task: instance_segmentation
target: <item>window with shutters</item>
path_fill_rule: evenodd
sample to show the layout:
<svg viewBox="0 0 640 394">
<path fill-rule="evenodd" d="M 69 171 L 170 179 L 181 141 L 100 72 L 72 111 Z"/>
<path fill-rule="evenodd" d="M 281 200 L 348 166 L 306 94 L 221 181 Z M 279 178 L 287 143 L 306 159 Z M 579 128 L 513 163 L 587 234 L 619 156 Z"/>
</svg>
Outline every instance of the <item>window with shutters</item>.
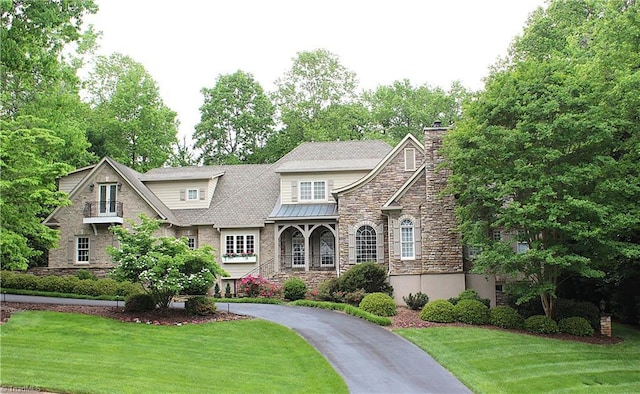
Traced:
<svg viewBox="0 0 640 394">
<path fill-rule="evenodd" d="M 327 201 L 326 185 L 326 181 L 301 181 L 299 184 L 299 201 Z"/>
<path fill-rule="evenodd" d="M 88 264 L 89 260 L 90 246 L 89 237 L 76 237 L 76 263 Z"/>
<path fill-rule="evenodd" d="M 355 236 L 355 245 L 356 263 L 375 261 L 377 260 L 377 238 L 375 229 L 368 225 L 363 225 L 357 229 Z"/>
<path fill-rule="evenodd" d="M 187 192 L 187 200 L 190 201 L 199 200 L 199 193 L 198 189 L 188 189 Z"/>
<path fill-rule="evenodd" d="M 400 224 L 401 246 L 401 259 L 415 259 L 415 251 L 414 224 L 412 220 L 408 219 L 404 219 Z"/>
</svg>

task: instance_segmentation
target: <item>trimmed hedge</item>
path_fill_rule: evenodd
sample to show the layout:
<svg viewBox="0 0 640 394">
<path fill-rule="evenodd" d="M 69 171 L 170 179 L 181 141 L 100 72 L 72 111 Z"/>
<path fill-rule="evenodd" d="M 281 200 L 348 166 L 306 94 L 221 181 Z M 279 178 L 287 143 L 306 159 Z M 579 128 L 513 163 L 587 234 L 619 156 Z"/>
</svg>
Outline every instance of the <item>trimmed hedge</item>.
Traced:
<svg viewBox="0 0 640 394">
<path fill-rule="evenodd" d="M 217 309 L 216 305 L 212 299 L 208 297 L 204 296 L 196 296 L 188 298 L 185 302 L 185 308 L 186 312 L 190 315 L 199 315 L 203 316 L 216 314 L 215 313 Z"/>
<path fill-rule="evenodd" d="M 490 313 L 488 307 L 481 301 L 473 299 L 461 299 L 453 308 L 454 316 L 457 321 L 468 324 L 477 325 L 481 325 L 488 324 L 490 319 Z"/>
<path fill-rule="evenodd" d="M 528 331 L 535 333 L 544 334 L 555 334 L 559 332 L 557 323 L 550 318 L 544 315 L 535 315 L 530 317 L 525 320 L 524 328 Z"/>
<path fill-rule="evenodd" d="M 498 306 L 490 310 L 490 324 L 499 327 L 507 329 L 520 329 L 524 327 L 524 319 L 514 308 L 507 306 Z"/>
<path fill-rule="evenodd" d="M 372 313 L 379 316 L 391 316 L 396 315 L 396 305 L 394 299 L 387 294 L 377 292 L 379 293 L 372 293 L 365 296 L 359 304 L 359 308 L 367 312 Z"/>
<path fill-rule="evenodd" d="M 456 297 L 447 300 L 455 306 L 459 301 L 466 300 L 476 300 L 481 302 L 488 308 L 490 308 L 490 300 L 482 297 L 478 294 L 476 290 L 472 289 L 468 289 L 463 291 Z"/>
<path fill-rule="evenodd" d="M 581 317 L 570 317 L 562 319 L 558 324 L 558 327 L 560 332 L 572 335 L 579 336 L 591 336 L 594 334 L 595 330 L 585 318 Z"/>
<path fill-rule="evenodd" d="M 0 271 L 0 284 L 2 289 L 23 290 L 31 290 L 44 292 L 77 294 L 95 297 L 108 296 L 121 296 L 125 297 L 131 294 L 142 292 L 142 288 L 138 285 L 130 282 L 118 282 L 112 279 L 107 278 L 103 279 L 79 279 L 77 275 L 56 276 L 52 275 L 41 277 L 30 274 L 20 273 L 9 271 Z M 90 276 L 83 273 L 81 276 Z"/>
<path fill-rule="evenodd" d="M 446 300 L 441 299 L 432 301 L 426 304 L 420 313 L 420 318 L 425 321 L 445 323 L 450 323 L 455 321 L 454 306 L 450 302 Z"/>
<path fill-rule="evenodd" d="M 600 310 L 596 305 L 587 301 L 580 301 L 565 299 L 557 299 L 555 305 L 554 320 L 559 321 L 571 317 L 581 317 L 588 321 L 589 324 L 596 330 L 600 330 Z"/>
</svg>

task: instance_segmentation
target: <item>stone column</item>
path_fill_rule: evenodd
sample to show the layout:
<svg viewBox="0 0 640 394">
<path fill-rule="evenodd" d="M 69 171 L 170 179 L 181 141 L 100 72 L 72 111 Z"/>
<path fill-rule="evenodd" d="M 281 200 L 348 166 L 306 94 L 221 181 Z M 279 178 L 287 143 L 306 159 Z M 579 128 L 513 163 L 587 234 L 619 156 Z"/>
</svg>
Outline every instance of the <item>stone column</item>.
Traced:
<svg viewBox="0 0 640 394">
<path fill-rule="evenodd" d="M 609 315 L 603 315 L 605 314 L 601 315 L 600 325 L 600 329 L 601 335 L 609 337 L 613 336 L 612 335 L 612 331 L 611 316 Z"/>
</svg>

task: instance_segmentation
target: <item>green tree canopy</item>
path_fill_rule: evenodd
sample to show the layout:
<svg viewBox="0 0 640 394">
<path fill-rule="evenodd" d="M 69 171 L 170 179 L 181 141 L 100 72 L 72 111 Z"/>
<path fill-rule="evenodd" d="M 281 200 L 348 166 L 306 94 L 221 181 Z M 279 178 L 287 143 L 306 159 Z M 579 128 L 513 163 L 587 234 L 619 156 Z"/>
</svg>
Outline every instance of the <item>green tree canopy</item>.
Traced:
<svg viewBox="0 0 640 394">
<path fill-rule="evenodd" d="M 57 232 L 40 223 L 54 207 L 66 205 L 68 201 L 65 194 L 56 191 L 55 179 L 67 173 L 72 167 L 57 161 L 60 156 L 60 151 L 64 149 L 64 140 L 56 137 L 54 132 L 41 126 L 47 122 L 31 117 L 22 117 L 14 121 L 0 121 L 0 172 L 2 176 L 0 180 L 0 216 L 2 227 L 0 231 L 0 257 L 3 268 L 23 270 L 38 263 L 44 251 L 57 245 Z"/>
<path fill-rule="evenodd" d="M 93 112 L 88 133 L 93 152 L 98 156 L 109 156 L 122 163 L 139 171 L 144 171 L 161 166 L 167 162 L 177 141 L 177 114 L 166 106 L 160 96 L 157 84 L 141 64 L 124 55 L 116 53 L 108 57 L 99 56 L 87 83 L 87 89 Z"/>
<path fill-rule="evenodd" d="M 637 107 L 629 111 L 629 104 L 638 104 L 638 5 L 634 2 L 613 0 L 606 2 L 576 1 L 551 1 L 548 7 L 533 14 L 521 38 L 514 42 L 509 58 L 496 66 L 487 80 L 485 90 L 465 108 L 464 117 L 444 140 L 447 163 L 453 172 L 450 181 L 450 191 L 458 197 L 457 213 L 464 242 L 482 247 L 482 252 L 474 264 L 477 271 L 525 276 L 532 283 L 526 298 L 540 296 L 546 315 L 553 316 L 554 300 L 560 274 L 569 272 L 586 277 L 601 276 L 608 262 L 621 256 L 638 257 L 637 235 L 640 222 L 637 205 L 640 200 L 637 156 L 640 149 L 636 135 L 638 126 Z M 610 46 L 627 49 L 616 53 L 619 63 L 607 59 Z M 495 241 L 491 235 L 495 229 L 509 235 L 510 240 Z M 514 250 L 509 243 L 517 241 L 527 246 L 529 250 Z M 629 234 L 636 234 L 636 240 L 630 239 Z"/>
<path fill-rule="evenodd" d="M 206 289 L 211 287 L 217 276 L 229 276 L 215 261 L 212 247 L 207 245 L 194 249 L 189 248 L 186 238 L 157 237 L 153 235 L 160 227 L 160 222 L 141 214 L 139 223 L 130 222 L 131 229 L 123 226 L 115 226 L 111 228 L 119 242 L 119 248 L 109 247 L 107 252 L 116 260 L 116 265 L 110 274 L 114 278 L 141 284 L 145 290 L 152 296 L 157 306 L 167 309 L 173 297 L 188 287 Z"/>
<path fill-rule="evenodd" d="M 251 157 L 261 149 L 272 134 L 273 126 L 274 107 L 261 86 L 252 75 L 239 70 L 233 74 L 219 76 L 214 87 L 201 89 L 204 96 L 204 103 L 200 109 L 201 113 L 201 122 L 196 126 L 194 135 L 195 145 L 201 152 L 199 160 L 205 164 L 232 164 L 252 161 Z"/>
</svg>

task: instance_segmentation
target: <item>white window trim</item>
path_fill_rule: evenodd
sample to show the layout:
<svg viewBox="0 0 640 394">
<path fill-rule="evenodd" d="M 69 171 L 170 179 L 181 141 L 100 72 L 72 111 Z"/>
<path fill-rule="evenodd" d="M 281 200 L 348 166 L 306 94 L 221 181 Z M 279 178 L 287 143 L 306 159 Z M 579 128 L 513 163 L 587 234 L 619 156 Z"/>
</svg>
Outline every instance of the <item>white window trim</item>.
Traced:
<svg viewBox="0 0 640 394">
<path fill-rule="evenodd" d="M 84 265 L 88 265 L 90 262 L 91 246 L 91 242 L 90 237 L 86 236 L 77 236 L 75 240 L 75 263 L 77 264 Z M 80 258 L 80 254 L 81 248 L 80 250 L 79 245 L 80 239 L 86 239 L 87 248 L 86 249 L 82 249 L 82 251 L 86 250 L 86 256 L 87 260 L 85 261 L 81 261 Z"/>
<path fill-rule="evenodd" d="M 198 201 L 200 198 L 199 193 L 199 189 L 195 188 L 191 188 L 186 190 L 186 200 L 189 201 Z M 191 198 L 190 194 L 192 193 L 190 192 L 195 192 L 195 198 Z"/>
<path fill-rule="evenodd" d="M 415 222 L 411 219 L 405 218 L 401 220 L 400 227 L 400 252 L 401 260 L 415 260 L 415 253 L 416 249 L 415 240 Z M 412 241 L 404 241 L 403 236 L 404 234 L 403 229 L 410 227 L 405 226 L 401 225 L 406 220 L 411 221 L 411 233 Z M 411 250 L 412 254 L 405 256 L 404 251 L 403 245 L 410 243 L 412 245 Z"/>
<path fill-rule="evenodd" d="M 256 254 L 256 249 L 255 251 L 256 243 L 256 238 L 254 234 L 227 234 L 224 239 L 224 255 L 233 254 Z M 233 237 L 233 251 L 229 251 L 227 248 L 227 240 L 229 237 Z M 243 250 L 239 252 L 237 251 L 238 247 L 238 237 L 243 237 Z M 251 249 L 248 248 L 248 240 L 249 236 L 253 238 L 253 248 Z"/>
<path fill-rule="evenodd" d="M 298 182 L 298 202 L 309 202 L 328 201 L 327 194 L 327 189 L 328 181 L 324 180 L 306 180 Z M 311 199 L 302 198 L 302 193 L 303 189 L 302 184 L 305 183 L 311 183 Z M 315 187 L 317 183 L 323 183 L 324 185 L 323 197 L 320 199 L 315 198 Z"/>
</svg>

